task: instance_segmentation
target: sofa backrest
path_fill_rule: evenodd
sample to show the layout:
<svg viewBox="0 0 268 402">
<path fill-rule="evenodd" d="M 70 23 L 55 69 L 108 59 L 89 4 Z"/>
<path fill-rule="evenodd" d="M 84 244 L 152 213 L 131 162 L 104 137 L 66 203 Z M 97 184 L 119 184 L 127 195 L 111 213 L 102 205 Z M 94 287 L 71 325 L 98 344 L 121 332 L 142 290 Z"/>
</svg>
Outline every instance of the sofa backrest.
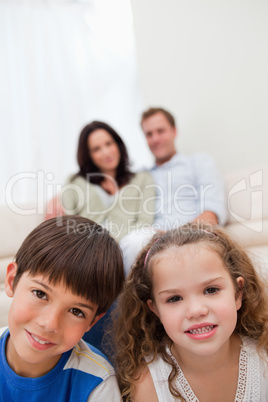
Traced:
<svg viewBox="0 0 268 402">
<path fill-rule="evenodd" d="M 234 223 L 252 220 L 268 219 L 268 165 L 263 165 L 261 166 L 257 166 L 250 168 L 244 168 L 243 170 L 239 170 L 225 176 L 224 179 L 225 184 L 228 213 L 228 223 Z"/>
<path fill-rule="evenodd" d="M 20 206 L 15 210 L 10 209 L 7 205 L 0 206 L 0 239 L 0 283 L 4 281 L 7 263 L 13 261 L 15 255 L 26 236 L 38 225 L 44 220 L 44 215 L 35 213 L 28 214 L 30 211 L 35 210 L 33 204 L 25 204 Z"/>
</svg>

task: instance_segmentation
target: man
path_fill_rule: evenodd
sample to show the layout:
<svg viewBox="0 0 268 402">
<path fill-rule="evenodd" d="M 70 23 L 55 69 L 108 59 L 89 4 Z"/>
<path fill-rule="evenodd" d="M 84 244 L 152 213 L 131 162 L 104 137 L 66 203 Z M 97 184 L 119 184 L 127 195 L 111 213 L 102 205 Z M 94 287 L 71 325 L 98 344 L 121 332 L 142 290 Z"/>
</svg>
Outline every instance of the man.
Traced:
<svg viewBox="0 0 268 402">
<path fill-rule="evenodd" d="M 223 182 L 220 176 L 212 158 L 208 154 L 199 153 L 191 156 L 187 156 L 177 152 L 175 146 L 175 140 L 177 136 L 177 132 L 174 118 L 167 110 L 160 108 L 150 108 L 142 114 L 141 126 L 145 134 L 148 145 L 155 158 L 155 164 L 150 170 L 154 179 L 156 192 L 155 203 L 155 220 L 152 228 L 144 227 L 137 231 L 133 231 L 120 242 L 123 253 L 125 272 L 127 273 L 134 261 L 136 256 L 141 249 L 150 239 L 156 230 L 167 230 L 179 227 L 188 222 L 205 222 L 212 225 L 218 224 L 223 225 L 226 220 L 226 214 Z"/>
<path fill-rule="evenodd" d="M 155 182 L 157 195 L 156 200 L 156 214 L 154 226 L 155 229 L 168 230 L 182 225 L 191 221 L 203 221 L 213 225 L 217 224 L 224 225 L 226 218 L 226 213 L 224 197 L 224 189 L 223 182 L 220 176 L 212 158 L 208 154 L 199 153 L 191 156 L 187 156 L 177 152 L 175 146 L 175 140 L 177 136 L 177 131 L 174 118 L 169 112 L 161 108 L 150 108 L 142 114 L 141 126 L 145 134 L 148 145 L 155 158 L 155 164 L 150 170 Z"/>
</svg>

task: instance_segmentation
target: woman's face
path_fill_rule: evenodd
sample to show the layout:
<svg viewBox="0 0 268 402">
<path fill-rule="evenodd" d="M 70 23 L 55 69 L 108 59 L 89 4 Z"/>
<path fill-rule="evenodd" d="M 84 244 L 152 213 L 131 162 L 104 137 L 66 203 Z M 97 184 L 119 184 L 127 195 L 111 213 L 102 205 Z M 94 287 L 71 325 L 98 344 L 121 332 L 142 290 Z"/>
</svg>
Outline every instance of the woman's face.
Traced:
<svg viewBox="0 0 268 402">
<path fill-rule="evenodd" d="M 88 136 L 87 143 L 88 147 L 90 156 L 93 162 L 98 168 L 102 172 L 113 176 L 116 171 L 120 161 L 121 157 L 119 148 L 117 144 L 111 135 L 104 129 L 97 129 Z"/>
</svg>

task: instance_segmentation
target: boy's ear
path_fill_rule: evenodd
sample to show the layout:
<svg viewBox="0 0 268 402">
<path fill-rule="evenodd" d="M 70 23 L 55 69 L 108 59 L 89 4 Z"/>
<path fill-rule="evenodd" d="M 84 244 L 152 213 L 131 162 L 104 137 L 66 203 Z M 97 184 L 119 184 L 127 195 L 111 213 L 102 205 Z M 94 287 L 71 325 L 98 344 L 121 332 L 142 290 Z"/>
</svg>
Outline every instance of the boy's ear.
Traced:
<svg viewBox="0 0 268 402">
<path fill-rule="evenodd" d="M 92 321 L 87 330 L 88 332 L 103 316 L 107 313 L 103 312 L 105 313 L 102 313 L 94 317 L 93 321 Z"/>
<path fill-rule="evenodd" d="M 7 270 L 5 282 L 5 291 L 8 297 L 13 297 L 14 293 L 13 286 L 14 279 L 16 275 L 17 271 L 17 264 L 14 262 L 13 262 L 8 265 Z"/>
</svg>

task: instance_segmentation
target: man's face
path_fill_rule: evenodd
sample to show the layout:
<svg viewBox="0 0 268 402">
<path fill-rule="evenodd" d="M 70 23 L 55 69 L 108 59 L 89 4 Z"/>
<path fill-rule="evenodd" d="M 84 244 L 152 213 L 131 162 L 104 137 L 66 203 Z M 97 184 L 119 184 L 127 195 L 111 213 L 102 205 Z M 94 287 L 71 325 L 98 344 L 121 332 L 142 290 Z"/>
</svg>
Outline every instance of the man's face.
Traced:
<svg viewBox="0 0 268 402">
<path fill-rule="evenodd" d="M 142 123 L 142 128 L 145 134 L 148 145 L 156 160 L 156 164 L 160 165 L 166 162 L 171 159 L 176 152 L 175 146 L 176 128 L 171 126 L 164 114 L 161 112 L 159 112 L 145 119 Z"/>
</svg>

